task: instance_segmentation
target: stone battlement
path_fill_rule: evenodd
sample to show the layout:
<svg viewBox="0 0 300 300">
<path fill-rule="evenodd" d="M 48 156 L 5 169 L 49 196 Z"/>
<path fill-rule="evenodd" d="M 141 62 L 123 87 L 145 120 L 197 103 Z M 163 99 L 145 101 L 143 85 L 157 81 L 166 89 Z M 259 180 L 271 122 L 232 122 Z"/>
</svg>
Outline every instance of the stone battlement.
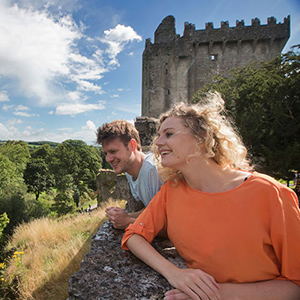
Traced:
<svg viewBox="0 0 300 300">
<path fill-rule="evenodd" d="M 205 43 L 229 41 L 248 40 L 255 40 L 260 39 L 264 40 L 273 39 L 288 39 L 290 35 L 290 16 L 285 17 L 283 23 L 277 23 L 276 17 L 269 17 L 266 24 L 263 26 L 258 18 L 252 19 L 250 26 L 245 26 L 244 20 L 236 20 L 236 27 L 229 27 L 229 21 L 221 21 L 221 28 L 215 28 L 212 22 L 205 23 L 205 29 L 197 30 L 195 28 L 195 24 L 185 22 L 184 27 L 184 32 L 182 37 L 176 34 L 175 27 L 175 18 L 172 16 L 167 16 L 162 22 L 155 32 L 155 39 L 154 44 L 166 43 L 181 39 L 185 40 L 188 39 L 192 39 L 192 42 L 199 43 Z M 146 39 L 146 48 L 151 46 L 151 39 Z"/>
<path fill-rule="evenodd" d="M 221 22 L 221 28 L 214 28 L 211 22 L 205 24 L 205 30 L 195 30 L 195 26 L 189 23 L 185 23 L 184 33 L 182 39 L 189 39 L 192 35 L 193 39 L 193 42 L 204 43 L 245 40 L 243 41 L 252 40 L 287 39 L 289 38 L 290 34 L 290 16 L 286 17 L 283 23 L 277 23 L 276 19 L 273 17 L 268 18 L 267 25 L 261 25 L 259 18 L 252 19 L 251 26 L 245 26 L 244 20 L 236 21 L 236 27 L 229 27 L 229 21 Z"/>
</svg>

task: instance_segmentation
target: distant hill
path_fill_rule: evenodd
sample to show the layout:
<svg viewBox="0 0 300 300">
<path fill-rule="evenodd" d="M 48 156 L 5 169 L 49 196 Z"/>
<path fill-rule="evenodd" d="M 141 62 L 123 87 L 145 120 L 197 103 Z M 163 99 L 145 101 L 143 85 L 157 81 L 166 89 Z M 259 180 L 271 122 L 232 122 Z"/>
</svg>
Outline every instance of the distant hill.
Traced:
<svg viewBox="0 0 300 300">
<path fill-rule="evenodd" d="M 51 148 L 55 148 L 56 146 L 60 144 L 60 143 L 48 141 L 38 141 L 36 142 L 27 142 L 28 146 L 31 147 L 39 147 L 45 144 L 49 144 Z"/>
<path fill-rule="evenodd" d="M 55 148 L 56 146 L 60 144 L 60 143 L 48 141 L 38 141 L 34 142 L 24 142 L 27 143 L 29 148 L 36 148 L 41 146 L 45 144 L 49 144 L 51 148 Z M 0 146 L 6 142 L 6 140 L 0 140 Z"/>
</svg>

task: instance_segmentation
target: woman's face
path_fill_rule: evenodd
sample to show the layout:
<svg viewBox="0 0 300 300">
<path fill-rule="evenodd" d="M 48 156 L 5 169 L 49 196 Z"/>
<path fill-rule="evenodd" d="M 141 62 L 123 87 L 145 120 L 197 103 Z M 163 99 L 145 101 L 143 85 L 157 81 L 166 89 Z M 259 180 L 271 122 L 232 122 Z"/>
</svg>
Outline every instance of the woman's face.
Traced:
<svg viewBox="0 0 300 300">
<path fill-rule="evenodd" d="M 196 150 L 196 146 L 197 140 L 191 132 L 189 128 L 184 126 L 182 122 L 180 117 L 168 117 L 161 125 L 158 133 L 158 137 L 155 143 L 157 147 L 161 157 L 161 162 L 162 166 L 172 168 L 176 170 L 182 171 L 183 168 L 187 166 L 187 157 L 195 154 Z M 190 163 L 192 163 L 192 158 L 189 159 Z"/>
</svg>

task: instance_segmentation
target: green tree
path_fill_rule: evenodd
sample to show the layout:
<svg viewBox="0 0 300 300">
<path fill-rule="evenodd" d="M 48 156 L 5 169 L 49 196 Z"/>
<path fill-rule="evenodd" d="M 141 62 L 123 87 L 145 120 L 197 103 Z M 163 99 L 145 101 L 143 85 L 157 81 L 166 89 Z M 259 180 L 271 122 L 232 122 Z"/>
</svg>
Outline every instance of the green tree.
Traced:
<svg viewBox="0 0 300 300">
<path fill-rule="evenodd" d="M 55 175 L 55 179 L 58 186 L 64 185 L 64 181 L 66 180 L 66 175 L 70 175 L 72 179 L 72 185 L 80 189 L 82 185 L 81 182 L 83 182 L 85 186 L 92 189 L 96 189 L 96 177 L 98 172 L 101 167 L 101 163 L 102 161 L 100 151 L 96 148 L 92 146 L 88 146 L 85 142 L 78 140 L 66 140 L 55 148 L 53 152 L 51 166 L 52 173 Z"/>
<path fill-rule="evenodd" d="M 29 149 L 27 144 L 23 141 L 13 141 L 9 140 L 2 145 L 0 147 L 0 153 L 1 153 L 7 157 L 8 157 L 10 161 L 14 163 L 16 166 L 16 170 L 21 176 L 25 169 L 28 161 L 29 161 L 30 157 Z"/>
<path fill-rule="evenodd" d="M 44 160 L 47 164 L 50 164 L 52 158 L 53 150 L 49 144 L 43 144 L 31 153 L 31 157 L 34 159 L 40 159 Z"/>
<path fill-rule="evenodd" d="M 214 78 L 214 83 L 206 85 L 204 88 L 197 92 L 194 98 L 195 103 L 199 101 L 207 91 L 219 91 L 225 101 L 226 107 L 234 121 L 252 157 L 257 170 L 268 174 L 277 178 L 289 178 L 291 169 L 300 170 L 300 142 L 299 138 L 300 134 L 300 54 L 294 51 L 289 52 L 276 58 L 269 62 L 252 63 L 242 68 L 231 70 L 230 74 L 227 78 L 219 76 Z"/>
<path fill-rule="evenodd" d="M 23 176 L 29 192 L 33 192 L 36 196 L 36 200 L 38 200 L 41 192 L 46 191 L 47 191 L 52 187 L 53 187 L 55 182 L 53 174 L 50 174 L 49 170 L 47 165 L 43 159 L 33 159 L 29 162 L 28 162 L 27 166 L 24 172 L 24 176 Z"/>
<path fill-rule="evenodd" d="M 8 157 L 0 153 L 0 210 L 0 214 L 6 213 L 10 221 L 4 231 L 9 234 L 15 226 L 25 220 L 27 220 L 26 207 L 24 198 L 26 194 L 26 186 L 23 179 L 17 170 L 16 164 L 10 161 Z"/>
<path fill-rule="evenodd" d="M 52 211 L 56 212 L 58 216 L 66 215 L 66 214 L 75 212 L 76 208 L 75 201 L 74 203 L 73 196 L 73 192 L 69 190 L 65 191 L 60 191 L 54 199 L 54 203 L 51 208 Z"/>
<path fill-rule="evenodd" d="M 2 213 L 4 214 L 0 214 L 0 242 L 2 239 L 2 235 L 3 231 L 9 222 L 9 219 L 6 213 Z"/>
<path fill-rule="evenodd" d="M 2 214 L 0 214 L 0 261 L 4 260 L 3 259 L 3 250 L 6 244 L 6 238 L 3 234 L 3 232 L 6 227 L 9 223 L 10 221 L 6 213 L 5 212 Z M 1 272 L 1 268 L 0 270 Z"/>
</svg>

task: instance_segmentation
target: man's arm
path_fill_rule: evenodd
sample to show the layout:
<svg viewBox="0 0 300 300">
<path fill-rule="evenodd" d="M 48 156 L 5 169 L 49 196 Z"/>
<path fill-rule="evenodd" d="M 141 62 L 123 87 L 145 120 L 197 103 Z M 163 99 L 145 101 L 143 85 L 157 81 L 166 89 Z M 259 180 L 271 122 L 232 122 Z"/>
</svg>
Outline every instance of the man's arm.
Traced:
<svg viewBox="0 0 300 300">
<path fill-rule="evenodd" d="M 129 216 L 136 219 L 144 210 L 146 208 L 144 208 L 136 212 L 134 212 L 128 213 Z"/>
</svg>

